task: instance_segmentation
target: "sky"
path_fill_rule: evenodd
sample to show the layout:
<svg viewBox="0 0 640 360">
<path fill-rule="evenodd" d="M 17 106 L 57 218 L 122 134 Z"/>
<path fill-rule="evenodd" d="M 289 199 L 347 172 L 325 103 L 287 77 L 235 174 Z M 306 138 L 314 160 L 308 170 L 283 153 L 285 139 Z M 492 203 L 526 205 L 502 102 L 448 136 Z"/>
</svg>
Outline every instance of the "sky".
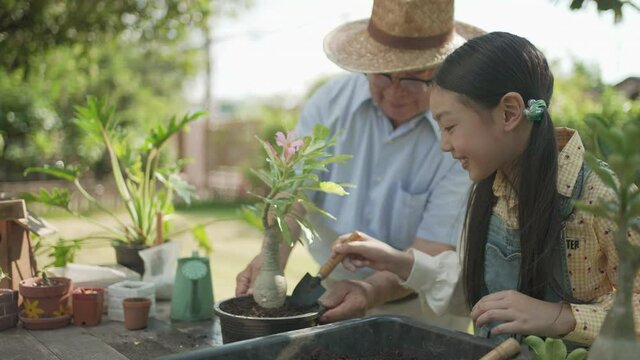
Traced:
<svg viewBox="0 0 640 360">
<path fill-rule="evenodd" d="M 371 13 L 372 0 L 254 0 L 254 6 L 236 18 L 218 20 L 213 24 L 214 42 L 212 53 L 214 62 L 212 88 L 214 100 L 246 100 L 254 98 L 277 97 L 299 98 L 321 76 L 339 73 L 344 71 L 326 58 L 322 49 L 323 38 L 330 31 L 343 23 L 369 17 Z M 613 85 L 629 76 L 640 76 L 640 12 L 627 7 L 622 23 L 614 24 L 612 14 L 599 14 L 593 5 L 579 11 L 570 11 L 569 0 L 456 0 L 455 5 L 455 18 L 489 31 L 507 31 L 527 38 L 544 52 L 549 60 L 560 60 L 561 70 L 567 70 L 575 58 L 599 67 L 604 81 Z M 194 100 L 204 98 L 204 76 L 199 76 L 189 86 L 188 97 Z"/>
</svg>

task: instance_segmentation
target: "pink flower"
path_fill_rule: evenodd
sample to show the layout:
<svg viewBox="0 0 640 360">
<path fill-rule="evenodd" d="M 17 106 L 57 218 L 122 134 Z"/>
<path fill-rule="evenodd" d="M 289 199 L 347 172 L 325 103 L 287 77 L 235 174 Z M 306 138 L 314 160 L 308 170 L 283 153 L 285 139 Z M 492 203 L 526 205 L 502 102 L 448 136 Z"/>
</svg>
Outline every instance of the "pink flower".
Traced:
<svg viewBox="0 0 640 360">
<path fill-rule="evenodd" d="M 281 132 L 276 132 L 276 144 L 282 147 L 284 156 L 288 160 L 291 156 L 295 154 L 300 147 L 304 145 L 303 141 L 299 139 L 296 140 L 293 132 L 288 132 L 286 136 Z"/>
</svg>

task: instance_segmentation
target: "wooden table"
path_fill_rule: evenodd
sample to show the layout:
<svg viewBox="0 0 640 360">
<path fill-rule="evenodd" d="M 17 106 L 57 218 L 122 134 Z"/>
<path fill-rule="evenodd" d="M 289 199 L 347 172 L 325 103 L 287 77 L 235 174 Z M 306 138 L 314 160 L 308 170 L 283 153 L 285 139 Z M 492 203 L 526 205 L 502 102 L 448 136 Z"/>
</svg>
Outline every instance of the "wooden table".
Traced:
<svg viewBox="0 0 640 360">
<path fill-rule="evenodd" d="M 154 359 L 159 356 L 190 351 L 205 347 L 213 347 L 222 345 L 222 341 L 218 319 L 196 322 L 172 322 L 169 317 L 170 309 L 170 302 L 156 302 L 156 318 L 150 318 L 147 329 L 134 331 L 126 330 L 123 322 L 111 321 L 105 315 L 100 325 L 93 327 L 81 327 L 70 325 L 64 328 L 52 330 L 26 330 L 20 327 L 0 332 L 0 360 L 49 360 L 83 360 Z"/>
</svg>

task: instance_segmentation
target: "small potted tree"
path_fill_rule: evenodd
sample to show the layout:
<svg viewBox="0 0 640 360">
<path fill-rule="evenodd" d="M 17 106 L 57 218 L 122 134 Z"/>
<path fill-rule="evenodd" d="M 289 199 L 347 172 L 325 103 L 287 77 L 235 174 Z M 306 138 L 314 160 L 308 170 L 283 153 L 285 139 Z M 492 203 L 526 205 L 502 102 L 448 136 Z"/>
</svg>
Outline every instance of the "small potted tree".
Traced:
<svg viewBox="0 0 640 360">
<path fill-rule="evenodd" d="M 77 166 L 49 166 L 28 168 L 24 173 L 42 173 L 70 182 L 80 194 L 96 208 L 113 219 L 116 226 L 113 226 L 84 217 L 107 232 L 105 235 L 94 236 L 112 241 L 118 263 L 142 274 L 144 270 L 144 263 L 137 252 L 152 245 L 158 237 L 162 237 L 164 228 L 168 226 L 167 215 L 173 213 L 173 198 L 174 192 L 188 203 L 191 198 L 194 188 L 179 177 L 181 160 L 175 161 L 169 166 L 161 166 L 160 159 L 162 150 L 170 138 L 179 132 L 186 129 L 189 123 L 199 118 L 203 113 L 188 114 L 180 119 L 172 118 L 166 126 L 161 124 L 153 129 L 138 149 L 133 148 L 130 141 L 121 133 L 121 124 L 115 116 L 115 109 L 104 100 L 89 97 L 86 107 L 76 107 L 76 124 L 83 133 L 104 145 L 111 167 L 113 179 L 129 221 L 124 221 L 110 210 L 104 207 L 80 182 L 82 173 Z M 38 202 L 61 208 L 78 217 L 84 216 L 70 208 L 71 195 L 66 188 L 54 188 L 49 191 L 42 189 L 36 194 L 27 193 L 22 196 L 27 200 Z M 165 241 L 161 238 L 157 242 Z"/>
<path fill-rule="evenodd" d="M 640 137 L 640 124 L 637 120 L 626 123 L 620 127 L 610 126 L 600 117 L 587 118 L 587 123 L 594 132 L 596 148 L 595 155 L 590 153 L 585 155 L 585 160 L 614 195 L 612 199 L 602 200 L 595 204 L 581 204 L 581 208 L 598 216 L 612 221 L 617 228 L 614 234 L 614 242 L 619 261 L 617 285 L 615 298 L 589 354 L 590 359 L 636 359 L 640 351 L 640 346 L 634 321 L 634 303 L 640 300 L 636 295 L 634 300 L 634 285 L 640 266 L 640 244 L 631 242 L 631 231 L 640 233 L 640 192 L 637 187 L 640 182 L 640 147 L 637 142 Z M 604 166 L 595 156 L 607 160 L 608 166 Z"/>
<path fill-rule="evenodd" d="M 22 310 L 19 316 L 24 328 L 35 330 L 43 330 L 59 328 L 68 325 L 72 314 L 71 305 L 71 295 L 72 283 L 71 279 L 63 277 L 48 277 L 46 270 L 43 270 L 40 277 L 31 278 L 23 280 L 19 283 L 19 290 L 20 294 L 23 298 Z"/>
<path fill-rule="evenodd" d="M 228 342 L 315 325 L 318 309 L 296 309 L 286 302 L 286 281 L 279 265 L 279 246 L 283 240 L 292 246 L 297 239 L 292 238 L 290 224 L 295 223 L 310 241 L 318 237 L 310 222 L 293 209 L 300 204 L 308 211 L 317 211 L 331 218 L 329 213 L 317 208 L 307 196 L 305 191 L 320 191 L 341 196 L 348 195 L 341 184 L 320 181 L 317 172 L 325 171 L 328 164 L 345 162 L 350 156 L 346 155 L 332 155 L 326 150 L 334 144 L 336 138 L 329 138 L 329 129 L 318 124 L 311 135 L 297 140 L 291 132 L 285 136 L 281 131 L 276 134 L 277 150 L 269 143 L 258 138 L 266 153 L 269 169 L 252 170 L 256 176 L 270 188 L 269 193 L 264 196 L 255 195 L 260 199 L 256 208 L 256 217 L 264 230 L 263 251 L 264 261 L 253 287 L 253 297 L 237 297 L 216 304 L 215 311 L 221 319 L 223 339 Z"/>
</svg>

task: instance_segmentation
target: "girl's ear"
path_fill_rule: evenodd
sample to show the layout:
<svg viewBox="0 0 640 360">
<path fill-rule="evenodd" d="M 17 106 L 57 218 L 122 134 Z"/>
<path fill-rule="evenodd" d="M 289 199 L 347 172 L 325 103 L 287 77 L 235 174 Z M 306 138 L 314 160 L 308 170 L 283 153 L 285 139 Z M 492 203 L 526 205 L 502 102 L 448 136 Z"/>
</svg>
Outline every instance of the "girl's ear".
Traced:
<svg viewBox="0 0 640 360">
<path fill-rule="evenodd" d="M 503 124 L 503 128 L 505 132 L 513 131 L 521 122 L 526 121 L 524 113 L 525 105 L 522 96 L 516 92 L 509 92 L 501 98 L 498 108 L 502 110 Z"/>
</svg>

